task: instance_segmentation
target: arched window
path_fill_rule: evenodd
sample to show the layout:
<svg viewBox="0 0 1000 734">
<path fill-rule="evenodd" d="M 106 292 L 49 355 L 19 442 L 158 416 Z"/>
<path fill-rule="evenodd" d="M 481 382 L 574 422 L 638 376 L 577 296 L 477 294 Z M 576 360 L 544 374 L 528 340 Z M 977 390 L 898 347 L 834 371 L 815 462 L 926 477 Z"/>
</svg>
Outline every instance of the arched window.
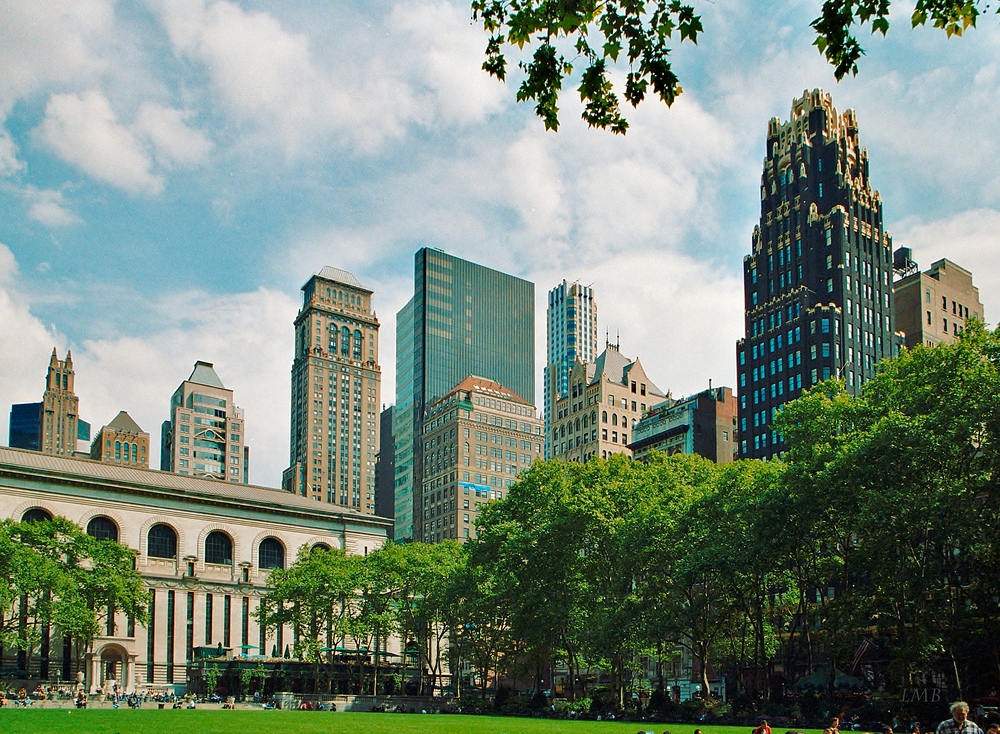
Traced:
<svg viewBox="0 0 1000 734">
<path fill-rule="evenodd" d="M 258 554 L 258 566 L 263 569 L 283 568 L 284 564 L 284 547 L 276 538 L 265 538 L 260 544 Z"/>
<path fill-rule="evenodd" d="M 343 356 L 347 356 L 349 352 L 350 346 L 350 331 L 345 325 L 341 330 L 341 353 Z"/>
<path fill-rule="evenodd" d="M 102 516 L 96 516 L 90 520 L 86 530 L 87 534 L 99 540 L 109 540 L 118 541 L 119 536 L 118 527 L 113 521 L 106 517 Z"/>
<path fill-rule="evenodd" d="M 335 353 L 338 347 L 338 339 L 339 329 L 335 324 L 330 327 L 330 352 Z"/>
<path fill-rule="evenodd" d="M 226 565 L 232 565 L 233 561 L 233 546 L 232 541 L 225 533 L 218 531 L 212 531 L 205 540 L 205 561 L 208 563 Z"/>
<path fill-rule="evenodd" d="M 617 414 L 612 414 L 612 425 L 618 426 L 618 418 Z"/>
<path fill-rule="evenodd" d="M 21 519 L 23 523 L 48 521 L 53 519 L 52 515 L 47 511 L 41 508 L 30 508 L 25 512 Z"/>
<path fill-rule="evenodd" d="M 353 358 L 360 361 L 361 360 L 363 340 L 361 330 L 355 330 L 354 333 Z"/>
<path fill-rule="evenodd" d="M 177 537 L 176 533 L 170 526 L 163 524 L 157 524 L 150 528 L 147 537 L 147 555 L 154 558 L 173 559 L 177 558 Z"/>
<path fill-rule="evenodd" d="M 322 551 L 327 552 L 331 550 L 330 546 L 324 543 L 318 543 L 311 547 L 311 552 Z"/>
<path fill-rule="evenodd" d="M 607 423 L 607 411 L 602 411 L 602 421 L 603 423 Z"/>
<path fill-rule="evenodd" d="M 132 453 L 131 459 L 133 463 L 137 463 L 138 459 L 138 445 L 133 442 L 132 447 L 131 455 Z"/>
<path fill-rule="evenodd" d="M 120 461 L 121 457 L 121 441 L 115 441 L 115 459 Z"/>
</svg>

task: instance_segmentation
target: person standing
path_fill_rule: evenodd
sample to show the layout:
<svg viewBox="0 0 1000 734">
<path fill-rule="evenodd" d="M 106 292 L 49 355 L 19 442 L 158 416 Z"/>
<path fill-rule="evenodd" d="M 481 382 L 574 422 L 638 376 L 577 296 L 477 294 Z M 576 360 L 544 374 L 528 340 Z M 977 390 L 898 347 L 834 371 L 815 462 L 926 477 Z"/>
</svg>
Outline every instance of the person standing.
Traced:
<svg viewBox="0 0 1000 734">
<path fill-rule="evenodd" d="M 984 734 L 979 726 L 974 722 L 968 719 L 969 705 L 963 701 L 955 701 L 950 708 L 952 718 L 941 722 L 937 728 L 936 734 Z"/>
</svg>

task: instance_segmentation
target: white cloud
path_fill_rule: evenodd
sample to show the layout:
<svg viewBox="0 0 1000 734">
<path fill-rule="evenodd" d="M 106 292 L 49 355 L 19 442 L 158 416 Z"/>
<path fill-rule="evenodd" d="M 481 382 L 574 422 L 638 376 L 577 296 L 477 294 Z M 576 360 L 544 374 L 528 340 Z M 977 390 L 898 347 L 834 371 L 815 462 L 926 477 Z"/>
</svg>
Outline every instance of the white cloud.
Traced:
<svg viewBox="0 0 1000 734">
<path fill-rule="evenodd" d="M 16 144 L 5 129 L 0 129 L 0 177 L 5 177 L 10 176 L 24 169 L 24 163 L 19 160 L 17 156 L 18 152 Z"/>
<path fill-rule="evenodd" d="M 159 5 L 161 17 L 176 52 L 204 64 L 222 105 L 241 122 L 265 134 L 262 143 L 277 144 L 288 156 L 297 157 L 311 151 L 333 133 L 369 150 L 387 138 L 404 134 L 403 119 L 410 117 L 409 91 L 384 78 L 371 77 L 364 67 L 335 69 L 321 68 L 310 47 L 310 38 L 304 33 L 292 33 L 272 15 L 261 11 L 246 11 L 232 2 L 191 0 L 184 2 L 164 2 Z"/>
<path fill-rule="evenodd" d="M 110 0 L 46 0 L 42 2 L 0 2 L 0 118 L 5 117 L 16 101 L 33 92 L 51 85 L 92 78 L 106 70 L 108 65 L 102 50 L 113 38 L 114 3 Z"/>
<path fill-rule="evenodd" d="M 57 346 L 63 352 L 65 340 L 54 328 L 47 326 L 31 314 L 29 306 L 17 287 L 17 265 L 14 255 L 6 245 L 0 244 L 0 323 L 4 324 L 0 332 L 0 362 L 3 366 L 3 377 L 0 381 L 0 439 L 6 445 L 8 434 L 8 415 L 10 404 L 39 401 L 44 390 L 46 370 L 52 349 Z"/>
<path fill-rule="evenodd" d="M 1000 319 L 1000 270 L 996 265 L 1000 252 L 1000 211 L 993 209 L 976 209 L 958 213 L 950 217 L 927 222 L 914 218 L 903 221 L 894 233 L 893 240 L 894 247 L 912 247 L 914 258 L 922 270 L 927 270 L 933 262 L 945 258 L 972 272 L 973 283 L 979 290 L 987 321 L 995 325 Z"/>
<path fill-rule="evenodd" d="M 163 178 L 151 172 L 152 162 L 144 147 L 131 130 L 119 123 L 108 99 L 100 91 L 90 90 L 81 94 L 69 93 L 52 95 L 46 107 L 45 117 L 37 130 L 38 137 L 61 158 L 92 177 L 133 193 L 159 194 L 163 186 Z"/>
<path fill-rule="evenodd" d="M 83 220 L 70 210 L 61 191 L 55 190 L 39 190 L 29 186 L 24 193 L 29 202 L 28 217 L 50 228 L 58 228 L 81 224 Z"/>
<path fill-rule="evenodd" d="M 400 35 L 401 52 L 410 55 L 410 62 L 404 65 L 412 76 L 410 80 L 417 88 L 426 87 L 433 96 L 433 104 L 445 121 L 458 123 L 479 122 L 492 113 L 500 111 L 510 100 L 510 89 L 481 70 L 487 36 L 474 23 L 470 23 L 468 6 L 437 3 L 399 4 L 394 6 L 388 21 L 389 32 Z"/>
<path fill-rule="evenodd" d="M 212 141 L 203 133 L 187 125 L 186 121 L 192 116 L 192 111 L 175 109 L 152 103 L 145 103 L 140 107 L 136 121 L 136 128 L 144 133 L 153 145 L 157 159 L 162 165 L 194 166 L 204 163 L 213 147 Z"/>
</svg>

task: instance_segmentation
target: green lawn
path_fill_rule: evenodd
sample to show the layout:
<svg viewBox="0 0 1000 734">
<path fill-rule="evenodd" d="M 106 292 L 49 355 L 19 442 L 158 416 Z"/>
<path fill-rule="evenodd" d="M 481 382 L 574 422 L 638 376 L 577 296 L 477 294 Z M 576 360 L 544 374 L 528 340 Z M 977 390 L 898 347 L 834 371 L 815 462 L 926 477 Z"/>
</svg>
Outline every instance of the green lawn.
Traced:
<svg viewBox="0 0 1000 734">
<path fill-rule="evenodd" d="M 178 734 L 532 734 L 634 734 L 639 731 L 649 731 L 661 734 L 669 728 L 670 734 L 693 734 L 695 725 L 577 721 L 479 716 L 278 711 L 164 710 L 73 710 L 59 709 L 13 710 L 6 708 L 0 711 L 0 734 Z M 750 734 L 750 727 L 700 726 L 705 734 Z"/>
</svg>

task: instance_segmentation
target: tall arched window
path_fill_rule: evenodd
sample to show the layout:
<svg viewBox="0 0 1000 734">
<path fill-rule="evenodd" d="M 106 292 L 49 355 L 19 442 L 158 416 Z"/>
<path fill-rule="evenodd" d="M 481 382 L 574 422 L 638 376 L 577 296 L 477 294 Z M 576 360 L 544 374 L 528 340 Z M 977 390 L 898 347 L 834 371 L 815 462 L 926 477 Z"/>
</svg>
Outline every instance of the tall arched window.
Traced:
<svg viewBox="0 0 1000 734">
<path fill-rule="evenodd" d="M 116 440 L 115 443 L 115 459 L 120 461 L 121 457 L 121 442 Z"/>
<path fill-rule="evenodd" d="M 603 423 L 607 423 L 607 411 L 602 411 L 602 421 Z"/>
<path fill-rule="evenodd" d="M 205 540 L 205 561 L 212 564 L 233 565 L 233 547 L 232 540 L 224 533 L 220 531 L 212 531 Z"/>
<path fill-rule="evenodd" d="M 354 333 L 353 356 L 354 359 L 360 361 L 362 353 L 362 334 L 360 330 L 355 330 Z"/>
<path fill-rule="evenodd" d="M 102 516 L 96 516 L 90 520 L 86 530 L 87 534 L 99 540 L 109 540 L 118 541 L 119 535 L 118 527 L 113 521 L 106 517 Z"/>
<path fill-rule="evenodd" d="M 617 426 L 618 424 L 618 418 L 617 414 L 612 414 L 612 425 Z"/>
<path fill-rule="evenodd" d="M 157 524 L 150 528 L 147 537 L 147 555 L 154 558 L 175 559 L 177 556 L 177 537 L 176 533 L 170 526 L 163 524 Z"/>
<path fill-rule="evenodd" d="M 349 353 L 350 345 L 350 331 L 345 325 L 341 330 L 341 354 L 346 357 Z"/>
<path fill-rule="evenodd" d="M 258 566 L 263 569 L 283 568 L 284 564 L 284 547 L 276 538 L 265 538 L 260 544 L 258 554 Z"/>
<path fill-rule="evenodd" d="M 52 515 L 47 511 L 41 508 L 31 508 L 23 514 L 21 521 L 26 523 L 33 522 L 49 521 L 53 519 Z"/>
</svg>

